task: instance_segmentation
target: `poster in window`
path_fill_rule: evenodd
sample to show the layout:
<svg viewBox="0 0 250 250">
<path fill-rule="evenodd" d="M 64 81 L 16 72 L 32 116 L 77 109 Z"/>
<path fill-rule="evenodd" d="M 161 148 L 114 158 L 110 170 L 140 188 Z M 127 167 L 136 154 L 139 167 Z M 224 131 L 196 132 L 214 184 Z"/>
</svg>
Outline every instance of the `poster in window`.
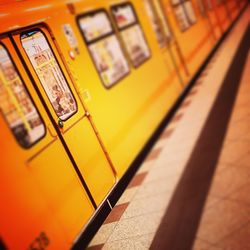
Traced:
<svg viewBox="0 0 250 250">
<path fill-rule="evenodd" d="M 30 146 L 39 139 L 45 134 L 45 129 L 41 119 L 23 84 L 23 83 L 16 70 L 7 52 L 4 47 L 0 44 L 0 108 L 9 126 L 20 145 L 26 148 Z"/>
<path fill-rule="evenodd" d="M 174 9 L 177 22 L 181 31 L 184 31 L 190 27 L 188 26 L 190 26 L 186 15 L 184 9 L 182 5 L 180 5 L 174 8 Z"/>
<path fill-rule="evenodd" d="M 105 12 L 97 12 L 97 13 L 89 15 L 88 15 L 85 17 L 79 19 L 79 23 L 80 27 L 83 32 L 85 38 L 87 42 L 90 42 L 96 39 L 106 35 L 112 32 L 113 30 L 110 22 Z"/>
<path fill-rule="evenodd" d="M 117 39 L 115 35 L 112 35 L 97 42 L 90 45 L 89 48 L 91 54 L 97 69 L 105 86 L 109 87 L 126 75 L 129 71 L 129 67 L 122 52 L 121 48 Z"/>
<path fill-rule="evenodd" d="M 126 5 L 112 7 L 112 12 L 115 18 L 116 22 L 117 25 L 119 29 L 123 28 L 127 26 L 136 22 L 136 18 L 135 16 L 131 5 L 128 4 Z"/>
<path fill-rule="evenodd" d="M 150 56 L 150 52 L 145 40 L 141 29 L 139 25 L 134 25 L 134 26 L 124 30 L 121 33 L 124 43 L 129 55 L 130 59 L 132 63 L 135 67 L 139 66 L 142 63 Z"/>
<path fill-rule="evenodd" d="M 51 49 L 49 45 L 42 32 L 38 31 L 34 31 L 22 35 L 21 38 L 22 44 L 29 58 L 48 97 L 57 115 L 60 119 L 65 120 L 75 113 L 77 109 L 76 103 L 66 81 L 66 80 Z"/>
<path fill-rule="evenodd" d="M 184 8 L 185 7 L 188 18 L 191 24 L 194 24 L 196 22 L 196 18 L 192 4 L 190 1 L 186 1 L 184 4 Z"/>
</svg>

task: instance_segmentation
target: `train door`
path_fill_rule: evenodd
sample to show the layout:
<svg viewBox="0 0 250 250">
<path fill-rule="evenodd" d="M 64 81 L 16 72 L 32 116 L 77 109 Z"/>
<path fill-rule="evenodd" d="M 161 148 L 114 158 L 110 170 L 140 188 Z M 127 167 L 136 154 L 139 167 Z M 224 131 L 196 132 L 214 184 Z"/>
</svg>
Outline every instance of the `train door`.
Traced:
<svg viewBox="0 0 250 250">
<path fill-rule="evenodd" d="M 13 34 L 13 41 L 21 55 L 27 68 L 30 73 L 36 87 L 37 93 L 51 115 L 51 123 L 55 125 L 57 132 L 56 136 L 58 136 L 64 145 L 78 175 L 81 181 L 85 187 L 94 206 L 97 207 L 111 190 L 116 181 L 116 174 L 110 163 L 107 159 L 103 149 L 97 138 L 89 119 L 89 115 L 86 111 L 77 94 L 73 84 L 72 80 L 63 63 L 58 50 L 55 45 L 49 32 L 43 27 L 37 27 L 29 30 Z M 54 157 L 60 157 L 56 152 Z"/>
<path fill-rule="evenodd" d="M 169 73 L 175 71 L 179 79 L 179 82 L 183 85 L 189 75 L 188 69 L 187 68 L 183 57 L 177 42 L 175 38 L 172 30 L 163 10 L 162 3 L 158 0 L 144 0 L 145 6 L 151 22 L 157 39 L 158 44 L 161 50 L 161 52 L 170 71 Z"/>
<path fill-rule="evenodd" d="M 1 239 L 8 249 L 69 249 L 75 239 L 94 212 L 94 208 L 76 173 L 68 156 L 51 123 L 50 119 L 37 94 L 9 38 L 0 38 L 0 133 L 1 165 L 0 172 L 1 180 L 0 185 L 1 195 L 0 218 L 0 231 Z"/>
</svg>

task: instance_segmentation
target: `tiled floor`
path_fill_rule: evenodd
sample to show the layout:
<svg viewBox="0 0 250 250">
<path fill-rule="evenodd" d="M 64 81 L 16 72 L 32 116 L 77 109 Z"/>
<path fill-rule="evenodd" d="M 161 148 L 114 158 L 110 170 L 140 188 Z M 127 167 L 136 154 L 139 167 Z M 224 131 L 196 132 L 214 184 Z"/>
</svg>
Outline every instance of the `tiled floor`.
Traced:
<svg viewBox="0 0 250 250">
<path fill-rule="evenodd" d="M 213 172 L 203 164 L 193 169 L 186 169 L 192 163 L 194 152 L 202 154 L 200 163 L 204 159 L 210 162 L 214 147 L 209 148 L 205 143 L 203 149 L 197 148 L 201 140 L 200 136 L 209 122 L 210 112 L 216 102 L 217 94 L 221 92 L 221 86 L 249 22 L 250 10 L 249 8 L 214 57 L 204 73 L 185 100 L 175 116 L 164 132 L 116 205 L 90 244 L 89 249 L 158 249 L 183 250 L 187 249 L 200 250 L 250 250 L 250 96 L 250 54 L 248 54 L 240 82 L 236 100 L 232 107 L 229 123 L 222 141 L 223 145 L 221 152 L 214 160 L 215 166 Z M 168 246 L 174 246 L 166 248 L 160 241 L 168 241 Z M 188 242 L 183 249 L 180 242 Z M 189 183 L 192 188 L 185 190 Z M 199 204 L 194 209 L 193 204 Z M 211 139 L 208 135 L 207 142 Z M 218 133 L 215 128 L 214 134 Z M 202 192 L 207 195 L 202 196 Z"/>
</svg>

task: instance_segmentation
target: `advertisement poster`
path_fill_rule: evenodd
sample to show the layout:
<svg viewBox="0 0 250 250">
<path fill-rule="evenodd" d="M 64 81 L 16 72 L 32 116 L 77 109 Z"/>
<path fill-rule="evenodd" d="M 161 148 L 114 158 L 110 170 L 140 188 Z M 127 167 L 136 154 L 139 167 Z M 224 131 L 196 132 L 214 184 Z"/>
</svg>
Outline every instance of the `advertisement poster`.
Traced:
<svg viewBox="0 0 250 250">
<path fill-rule="evenodd" d="M 5 118 L 17 140 L 23 147 L 28 147 L 31 145 L 45 134 L 45 129 L 41 119 L 24 86 L 20 78 L 17 73 L 15 68 L 8 54 L 4 47 L 0 44 L 0 108 Z"/>
<path fill-rule="evenodd" d="M 76 103 L 65 79 L 58 64 L 52 51 L 42 32 L 38 31 L 34 31 L 22 35 L 21 40 L 23 46 L 31 62 L 48 97 L 57 115 L 60 119 L 64 120 L 71 116 L 77 110 Z"/>
<path fill-rule="evenodd" d="M 128 52 L 130 58 L 134 66 L 136 67 L 138 66 L 147 59 L 150 55 L 150 53 L 148 47 L 146 43 L 141 29 L 139 25 L 134 25 L 134 26 L 124 30 L 121 33 L 125 46 Z"/>
<path fill-rule="evenodd" d="M 119 44 L 115 34 L 104 39 L 90 45 L 89 48 L 90 51 L 98 71 L 106 87 L 113 85 L 113 84 L 124 76 L 129 72 L 129 68 L 127 63 L 122 52 Z"/>
</svg>

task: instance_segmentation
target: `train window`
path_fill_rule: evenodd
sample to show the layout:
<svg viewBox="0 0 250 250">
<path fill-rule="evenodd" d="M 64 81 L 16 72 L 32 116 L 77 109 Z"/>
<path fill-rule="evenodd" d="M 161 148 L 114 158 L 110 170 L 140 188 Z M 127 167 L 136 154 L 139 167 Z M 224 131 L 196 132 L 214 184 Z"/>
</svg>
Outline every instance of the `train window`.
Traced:
<svg viewBox="0 0 250 250">
<path fill-rule="evenodd" d="M 147 14 L 149 17 L 151 24 L 156 36 L 157 40 L 158 43 L 160 48 L 161 48 L 165 47 L 166 43 L 165 35 L 164 34 L 158 18 L 152 6 L 152 2 L 151 4 L 150 0 L 144 0 L 144 2 Z"/>
<path fill-rule="evenodd" d="M 139 23 L 133 7 L 130 3 L 125 3 L 118 5 L 112 6 L 111 10 L 116 24 L 121 35 L 121 37 L 130 59 L 134 67 L 138 67 L 140 65 L 150 57 L 150 52 L 147 44 L 141 27 Z"/>
<path fill-rule="evenodd" d="M 112 86 L 129 73 L 129 67 L 118 40 L 115 34 L 111 23 L 105 11 L 100 10 L 90 13 L 88 13 L 78 17 L 78 24 L 87 45 L 92 58 L 97 70 L 104 85 L 104 86 L 108 88 Z"/>
<path fill-rule="evenodd" d="M 167 42 L 171 40 L 171 33 L 169 28 L 162 11 L 161 6 L 160 6 L 158 1 L 146 0 L 144 0 L 145 8 L 150 20 L 158 42 L 160 48 L 161 47 L 162 48 L 166 46 Z"/>
<path fill-rule="evenodd" d="M 185 1 L 184 3 L 184 7 L 186 11 L 186 13 L 188 17 L 189 22 L 191 25 L 195 23 L 196 23 L 196 18 L 193 7 L 191 1 Z"/>
<path fill-rule="evenodd" d="M 168 40 L 171 40 L 172 39 L 172 35 L 170 29 L 170 27 L 165 15 L 164 16 L 162 5 L 160 1 L 158 0 L 152 0 L 154 4 L 156 12 L 160 21 L 161 21 L 162 26 L 165 34 Z"/>
<path fill-rule="evenodd" d="M 185 12 L 185 10 L 182 5 L 180 1 L 179 2 L 177 1 L 172 1 L 172 3 L 174 10 L 175 16 L 178 24 L 181 31 L 183 31 L 187 30 L 190 26 L 187 16 Z"/>
<path fill-rule="evenodd" d="M 68 85 L 61 69 L 50 46 L 43 33 L 38 30 L 28 32 L 21 34 L 21 39 L 22 45 L 27 54 L 34 69 L 54 109 L 57 115 L 61 120 L 65 120 L 74 114 L 77 110 L 77 105 L 72 93 Z"/>
<path fill-rule="evenodd" d="M 184 1 L 178 0 L 172 0 L 172 5 L 174 9 L 175 14 L 177 21 L 178 24 L 181 31 L 185 31 L 186 30 L 192 25 L 196 22 L 196 18 L 191 1 L 189 0 L 182 0 Z"/>
<path fill-rule="evenodd" d="M 29 148 L 39 140 L 45 135 L 45 127 L 40 116 L 17 71 L 17 70 L 4 46 L 0 44 L 0 110 L 2 111 L 3 115 L 16 139 L 21 146 L 25 148 Z"/>
</svg>

